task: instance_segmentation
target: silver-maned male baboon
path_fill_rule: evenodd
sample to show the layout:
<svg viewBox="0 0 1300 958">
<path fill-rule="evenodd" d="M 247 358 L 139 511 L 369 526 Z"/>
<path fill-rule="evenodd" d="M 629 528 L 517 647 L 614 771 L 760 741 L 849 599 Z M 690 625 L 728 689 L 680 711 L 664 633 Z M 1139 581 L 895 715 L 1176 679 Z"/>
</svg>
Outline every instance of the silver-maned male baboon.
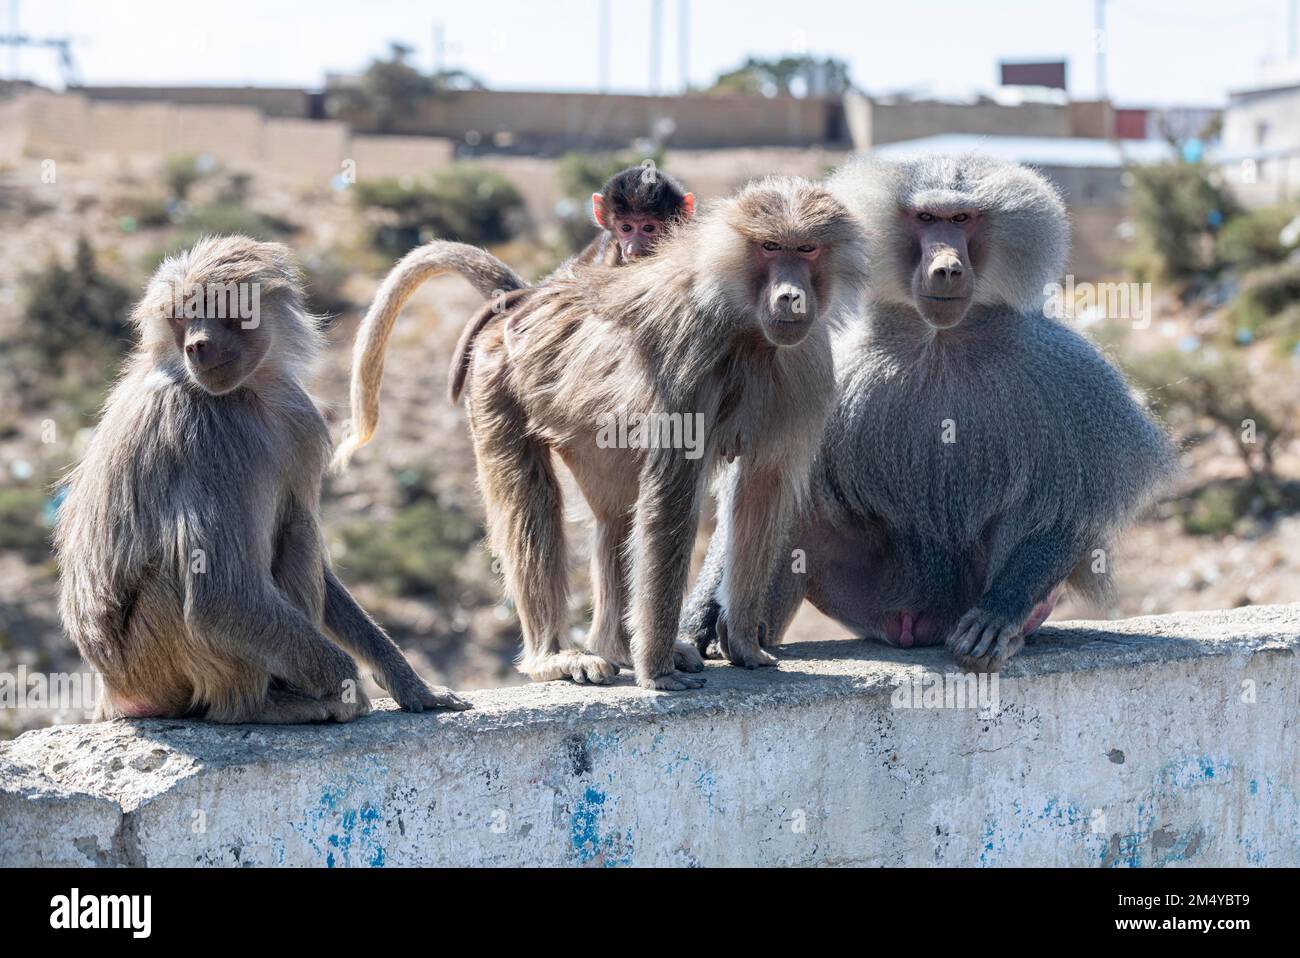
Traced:
<svg viewBox="0 0 1300 958">
<path fill-rule="evenodd" d="M 1061 279 L 1069 231 L 1061 200 L 1042 177 L 1024 168 L 973 156 L 851 165 L 834 176 L 829 187 L 861 220 L 869 236 L 874 270 L 862 320 L 837 345 L 837 396 L 813 471 L 811 507 L 792 536 L 772 590 L 768 636 L 778 638 L 804 596 L 822 611 L 857 631 L 903 647 L 945 642 L 960 664 L 973 670 L 998 670 L 1044 620 L 1066 584 L 1098 599 L 1108 590 L 1112 537 L 1151 501 L 1172 467 L 1171 448 L 1162 432 L 1135 403 L 1120 376 L 1085 339 L 1044 313 L 1045 285 Z M 704 648 L 715 635 L 726 645 L 715 596 L 734 555 L 725 545 L 726 513 L 683 617 L 682 634 Z"/>
<path fill-rule="evenodd" d="M 521 669 L 534 678 L 603 682 L 629 663 L 643 688 L 696 688 L 703 680 L 683 673 L 703 668 L 694 646 L 674 642 L 702 492 L 716 461 L 740 455 L 738 489 L 731 499 L 734 562 L 720 592 L 734 624 L 732 651 L 755 666 L 772 661 L 759 645 L 759 616 L 781 536 L 807 484 L 808 465 L 833 392 L 828 317 L 860 297 L 864 258 L 860 231 L 846 209 L 823 189 L 793 178 L 760 182 L 671 230 L 654 254 L 614 269 L 588 266 L 527 292 L 509 311 L 471 325 L 453 364 L 453 393 L 468 372 L 467 406 L 492 547 L 502 561 L 507 585 L 519 611 L 524 640 Z M 434 243 L 410 253 L 390 274 L 358 333 L 353 374 L 354 435 L 340 451 L 341 459 L 370 438 L 376 424 L 383 349 L 397 314 L 415 284 L 437 272 L 458 271 L 485 293 L 519 286 L 512 273 L 484 252 L 458 244 Z M 594 607 L 587 654 L 566 641 L 567 589 L 561 494 L 551 458 L 555 452 L 571 470 L 595 516 Z M 611 449 L 605 424 L 621 416 L 652 422 L 650 440 Z M 701 427 L 695 451 L 668 440 L 697 424 Z"/>
<path fill-rule="evenodd" d="M 55 532 L 62 577 L 60 611 L 66 630 L 88 661 L 102 673 L 106 693 L 97 717 L 194 716 L 221 722 L 283 723 L 353 718 L 369 710 L 350 651 L 372 667 L 376 680 L 407 710 L 469 706 L 451 692 L 425 685 L 386 634 L 360 608 L 331 571 L 318 524 L 319 487 L 331 448 L 325 423 L 302 384 L 321 338 L 314 319 L 302 309 L 297 273 L 285 246 L 232 237 L 206 240 L 160 266 L 132 315 L 141 339 L 114 391 L 84 458 L 71 474 Z"/>
</svg>

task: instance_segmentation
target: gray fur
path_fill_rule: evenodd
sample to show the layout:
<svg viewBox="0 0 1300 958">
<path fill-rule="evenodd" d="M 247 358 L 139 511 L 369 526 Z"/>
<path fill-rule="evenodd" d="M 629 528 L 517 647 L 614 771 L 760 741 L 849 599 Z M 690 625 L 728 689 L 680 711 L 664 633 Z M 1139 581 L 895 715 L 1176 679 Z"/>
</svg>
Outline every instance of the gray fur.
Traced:
<svg viewBox="0 0 1300 958">
<path fill-rule="evenodd" d="M 787 549 L 807 550 L 807 575 L 781 569 L 773 585 L 768 618 L 771 641 L 778 640 L 803 597 L 858 632 L 884 638 L 886 619 L 902 611 L 926 614 L 934 631 L 925 644 L 945 640 L 963 666 L 997 670 L 1023 642 L 1020 625 L 1063 581 L 1093 599 L 1104 599 L 1110 587 L 1110 550 L 1115 536 L 1152 502 L 1174 470 L 1174 455 L 1165 434 L 1136 403 L 1120 374 L 1081 335 L 1043 314 L 1044 285 L 1060 278 L 1069 233 L 1063 208 L 1052 186 L 1033 171 L 979 157 L 926 159 L 897 165 L 874 162 L 854 164 L 835 174 L 829 186 L 864 223 L 875 262 L 861 323 L 836 342 L 837 396 L 814 467 L 813 504 Z M 921 320 L 908 278 L 920 255 L 901 225 L 906 212 L 932 204 L 976 207 L 985 223 L 980 243 L 970 249 L 976 291 L 960 325 L 940 331 Z M 717 534 L 683 619 L 682 631 L 702 646 L 715 636 L 718 610 L 713 594 L 729 559 Z M 1105 570 L 1093 572 L 1094 550 L 1105 550 Z M 942 442 L 946 420 L 955 426 L 956 443 Z"/>
<path fill-rule="evenodd" d="M 349 649 L 371 665 L 377 678 L 406 708 L 469 707 L 449 692 L 424 685 L 389 638 L 356 604 L 330 568 L 318 522 L 320 478 L 331 454 L 327 427 L 302 383 L 321 344 L 316 321 L 303 311 L 297 271 L 286 247 L 238 237 L 206 239 L 160 266 L 133 314 L 141 341 L 109 399 L 85 457 L 69 476 L 54 536 L 61 572 L 60 612 L 66 631 L 88 661 L 103 674 L 106 693 L 98 717 L 193 716 L 223 722 L 294 722 L 353 718 L 369 709 Z M 175 291 L 214 283 L 257 284 L 261 291 L 260 323 L 248 329 L 207 315 L 175 320 Z M 186 353 L 201 343 L 223 362 L 206 370 Z"/>
</svg>

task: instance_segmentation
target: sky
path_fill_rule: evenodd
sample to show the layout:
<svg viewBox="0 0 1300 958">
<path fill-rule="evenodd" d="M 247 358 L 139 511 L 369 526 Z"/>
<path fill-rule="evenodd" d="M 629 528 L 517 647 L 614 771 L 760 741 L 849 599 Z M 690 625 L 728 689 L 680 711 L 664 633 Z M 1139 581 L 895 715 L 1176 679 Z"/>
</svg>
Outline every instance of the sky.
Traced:
<svg viewBox="0 0 1300 958">
<path fill-rule="evenodd" d="M 429 70 L 435 62 L 435 23 L 441 27 L 444 66 L 466 69 L 493 88 L 591 91 L 599 88 L 598 12 L 603 0 L 404 0 L 0 0 L 0 32 L 18 31 L 35 36 L 69 36 L 84 83 L 321 86 L 327 72 L 357 72 L 396 39 L 414 48 L 414 63 Z M 660 91 L 681 90 L 684 72 L 699 86 L 748 57 L 801 52 L 847 60 L 853 80 L 870 95 L 907 90 L 917 94 L 955 95 L 994 90 L 999 59 L 1068 59 L 1068 86 L 1075 99 L 1097 94 L 1093 0 L 690 0 L 685 65 L 679 44 L 682 0 L 660 0 L 663 28 Z M 1105 5 L 1106 82 L 1113 100 L 1121 105 L 1221 105 L 1230 91 L 1256 85 L 1263 63 L 1286 57 L 1289 0 L 1108 0 Z M 610 90 L 633 93 L 651 92 L 649 24 L 654 0 L 610 0 L 612 27 Z M 16 58 L 19 76 L 60 86 L 56 56 L 47 50 L 25 50 Z M 0 76 L 13 76 L 15 55 L 0 48 Z"/>
</svg>

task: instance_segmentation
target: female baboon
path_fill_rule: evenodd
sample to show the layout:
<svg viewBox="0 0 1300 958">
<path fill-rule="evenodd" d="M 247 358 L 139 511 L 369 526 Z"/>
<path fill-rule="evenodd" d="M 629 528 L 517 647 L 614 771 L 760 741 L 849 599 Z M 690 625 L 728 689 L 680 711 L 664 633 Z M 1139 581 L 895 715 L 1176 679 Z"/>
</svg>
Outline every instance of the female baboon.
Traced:
<svg viewBox="0 0 1300 958">
<path fill-rule="evenodd" d="M 794 178 L 755 183 L 708 213 L 681 224 L 648 256 L 614 269 L 587 266 L 526 293 L 508 312 L 477 324 L 462 339 L 452 376 L 468 371 L 468 412 L 493 549 L 503 562 L 506 583 L 519 611 L 525 644 L 520 668 L 534 678 L 603 683 L 629 663 L 643 688 L 695 688 L 704 681 L 683 673 L 703 668 L 694 647 L 674 640 L 703 487 L 718 458 L 740 454 L 739 490 L 731 499 L 735 559 L 720 592 L 734 624 L 733 649 L 751 666 L 771 663 L 759 642 L 761 604 L 784 526 L 807 483 L 807 466 L 827 409 L 832 388 L 828 317 L 857 300 L 864 275 L 862 238 L 849 213 L 824 190 Z M 403 303 L 417 283 L 438 272 L 459 271 L 484 292 L 510 287 L 513 274 L 487 254 L 458 244 L 433 243 L 408 255 L 389 275 L 358 336 L 353 371 L 355 434 L 340 451 L 340 460 L 369 439 L 376 425 L 384 345 Z M 551 459 L 556 452 L 570 469 L 596 518 L 593 576 L 594 612 L 586 653 L 569 647 L 565 635 L 567 592 L 561 495 Z M 653 434 L 611 449 L 606 425 L 636 416 Z M 684 449 L 663 433 L 696 425 L 702 426 L 698 450 Z M 507 331 L 522 348 L 507 349 Z"/>
<path fill-rule="evenodd" d="M 779 567 L 767 616 L 775 640 L 803 598 L 854 630 L 904 647 L 945 642 L 960 664 L 974 670 L 998 670 L 1046 618 L 1065 584 L 1098 599 L 1110 587 L 1110 541 L 1155 496 L 1174 459 L 1167 438 L 1132 399 L 1122 378 L 1084 338 L 1044 314 L 1045 285 L 1060 279 L 1069 236 L 1065 210 L 1044 178 L 1024 168 L 970 156 L 851 165 L 834 176 L 829 187 L 859 217 L 867 231 L 875 265 L 862 323 L 837 345 L 837 398 L 814 466 L 811 502 L 787 548 L 806 552 L 806 574 Z M 682 633 L 703 648 L 715 636 L 720 584 L 730 561 L 725 514 L 683 618 Z"/>
<path fill-rule="evenodd" d="M 96 718 L 196 716 L 220 722 L 284 723 L 353 718 L 369 710 L 349 650 L 372 666 L 376 680 L 408 710 L 469 705 L 447 690 L 429 687 L 416 675 L 392 641 L 355 602 L 331 571 L 318 524 L 319 485 L 331 449 L 326 426 L 302 384 L 320 343 L 315 320 L 303 311 L 296 269 L 285 246 L 232 237 L 206 240 L 160 265 L 132 316 L 141 336 L 82 461 L 71 474 L 54 536 L 62 573 L 60 611 L 66 630 L 88 661 L 102 673 L 106 692 Z"/>
</svg>

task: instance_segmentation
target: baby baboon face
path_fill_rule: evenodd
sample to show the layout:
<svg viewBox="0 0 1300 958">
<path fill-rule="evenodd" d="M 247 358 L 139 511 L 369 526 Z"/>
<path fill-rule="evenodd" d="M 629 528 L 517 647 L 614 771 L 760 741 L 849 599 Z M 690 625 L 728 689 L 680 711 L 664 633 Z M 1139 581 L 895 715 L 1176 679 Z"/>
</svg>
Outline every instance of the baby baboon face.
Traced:
<svg viewBox="0 0 1300 958">
<path fill-rule="evenodd" d="M 818 287 L 825 285 L 820 276 L 824 247 L 810 237 L 794 236 L 764 240 L 755 245 L 754 256 L 759 283 L 755 306 L 760 318 L 760 327 L 766 339 L 776 346 L 796 345 L 806 337 L 819 311 Z"/>
<path fill-rule="evenodd" d="M 259 366 L 269 350 L 270 336 L 261 324 L 260 310 L 255 307 L 256 297 L 241 296 L 238 289 L 227 287 L 202 290 L 200 299 L 191 298 L 176 305 L 172 313 L 171 321 L 174 339 L 191 379 L 211 395 L 222 395 L 240 387 Z"/>
<path fill-rule="evenodd" d="M 982 221 L 978 209 L 941 206 L 903 211 L 905 230 L 912 243 L 911 259 L 914 264 L 911 277 L 911 287 L 916 307 L 926 323 L 937 329 L 950 329 L 961 322 L 974 299 L 976 276 L 971 254 L 978 241 Z"/>
</svg>

